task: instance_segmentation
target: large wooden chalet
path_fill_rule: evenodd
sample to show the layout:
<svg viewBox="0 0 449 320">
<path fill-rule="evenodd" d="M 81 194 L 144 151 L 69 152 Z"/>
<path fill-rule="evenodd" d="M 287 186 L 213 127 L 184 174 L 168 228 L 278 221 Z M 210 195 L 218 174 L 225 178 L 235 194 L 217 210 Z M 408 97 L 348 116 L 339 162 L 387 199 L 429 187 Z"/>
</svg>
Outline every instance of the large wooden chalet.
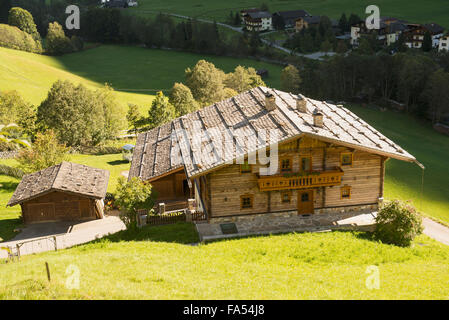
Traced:
<svg viewBox="0 0 449 320">
<path fill-rule="evenodd" d="M 383 197 L 385 162 L 390 158 L 413 162 L 417 162 L 413 156 L 344 107 L 264 87 L 258 87 L 176 119 L 159 127 L 138 135 L 129 177 L 138 177 L 151 183 L 157 192 L 159 201 L 167 202 L 185 201 L 190 197 L 196 200 L 196 209 L 205 213 L 210 224 L 241 222 L 238 229 L 255 230 L 255 224 L 269 228 L 279 221 L 285 224 L 306 220 L 314 224 L 327 224 L 363 211 L 375 211 Z M 260 143 L 260 138 L 249 143 L 247 137 L 256 137 L 259 130 L 275 130 L 279 132 L 278 145 L 278 168 L 274 174 L 262 175 L 259 169 L 269 167 L 260 163 L 258 151 L 265 147 L 271 151 L 275 144 L 267 138 Z M 195 134 L 207 129 L 201 140 L 202 152 L 195 146 Z M 234 147 L 222 147 L 217 142 L 227 134 Z M 248 163 L 254 156 L 258 159 L 254 164 Z M 181 157 L 182 163 L 175 160 L 177 154 Z"/>
</svg>

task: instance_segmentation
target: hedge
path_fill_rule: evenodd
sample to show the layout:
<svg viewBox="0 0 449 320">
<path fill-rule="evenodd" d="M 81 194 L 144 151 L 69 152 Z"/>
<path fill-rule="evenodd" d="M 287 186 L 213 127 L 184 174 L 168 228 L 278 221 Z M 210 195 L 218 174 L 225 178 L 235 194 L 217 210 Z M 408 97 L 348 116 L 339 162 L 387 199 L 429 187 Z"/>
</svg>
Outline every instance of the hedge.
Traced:
<svg viewBox="0 0 449 320">
<path fill-rule="evenodd" d="M 21 179 L 25 174 L 21 169 L 12 167 L 6 165 L 0 164 L 0 174 L 17 178 Z"/>
<path fill-rule="evenodd" d="M 42 45 L 40 41 L 35 41 L 32 36 L 27 33 L 20 30 L 19 28 L 4 24 L 0 24 L 0 46 L 3 47 L 35 53 L 43 53 Z"/>
</svg>

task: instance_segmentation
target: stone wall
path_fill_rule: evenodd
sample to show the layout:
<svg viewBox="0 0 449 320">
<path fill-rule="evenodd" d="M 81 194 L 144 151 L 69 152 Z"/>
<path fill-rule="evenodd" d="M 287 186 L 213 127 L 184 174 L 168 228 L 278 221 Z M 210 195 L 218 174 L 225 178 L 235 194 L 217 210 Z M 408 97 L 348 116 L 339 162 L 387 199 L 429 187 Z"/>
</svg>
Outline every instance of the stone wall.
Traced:
<svg viewBox="0 0 449 320">
<path fill-rule="evenodd" d="M 292 211 L 276 212 L 252 215 L 224 217 L 211 218 L 209 222 L 208 235 L 222 235 L 220 224 L 225 223 L 235 223 L 239 233 L 253 233 L 270 231 L 274 232 L 283 230 L 331 226 L 335 225 L 337 221 L 353 217 L 365 213 L 376 211 L 378 208 L 378 204 L 373 204 L 369 205 L 353 206 L 334 208 L 329 208 L 315 209 L 315 214 L 309 215 L 298 215 L 297 210 Z"/>
</svg>

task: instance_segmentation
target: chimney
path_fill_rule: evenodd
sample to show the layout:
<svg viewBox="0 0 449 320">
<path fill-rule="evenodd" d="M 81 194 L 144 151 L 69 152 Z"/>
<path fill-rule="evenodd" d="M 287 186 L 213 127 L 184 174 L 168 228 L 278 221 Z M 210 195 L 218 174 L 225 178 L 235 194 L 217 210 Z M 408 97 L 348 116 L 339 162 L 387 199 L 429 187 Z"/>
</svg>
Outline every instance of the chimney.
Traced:
<svg viewBox="0 0 449 320">
<path fill-rule="evenodd" d="M 319 110 L 315 110 L 313 114 L 313 118 L 314 126 L 322 128 L 323 126 L 323 115 Z"/>
<path fill-rule="evenodd" d="M 265 106 L 268 111 L 272 111 L 276 109 L 276 100 L 275 96 L 271 93 L 267 92 L 265 95 Z"/>
<path fill-rule="evenodd" d="M 307 113 L 307 103 L 306 99 L 302 95 L 298 95 L 296 101 L 296 107 L 298 111 L 303 113 Z"/>
</svg>

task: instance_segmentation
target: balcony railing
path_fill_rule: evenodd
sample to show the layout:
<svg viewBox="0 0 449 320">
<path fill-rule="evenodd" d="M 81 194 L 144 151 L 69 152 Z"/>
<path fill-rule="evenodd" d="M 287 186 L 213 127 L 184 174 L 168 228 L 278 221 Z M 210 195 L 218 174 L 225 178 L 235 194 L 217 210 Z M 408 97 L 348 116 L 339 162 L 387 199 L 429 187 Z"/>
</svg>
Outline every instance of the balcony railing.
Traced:
<svg viewBox="0 0 449 320">
<path fill-rule="evenodd" d="M 317 171 L 279 175 L 263 176 L 259 176 L 258 183 L 260 191 L 284 190 L 293 189 L 302 189 L 326 186 L 335 186 L 341 184 L 341 179 L 344 173 L 339 167 L 334 170 L 324 171 Z"/>
</svg>

